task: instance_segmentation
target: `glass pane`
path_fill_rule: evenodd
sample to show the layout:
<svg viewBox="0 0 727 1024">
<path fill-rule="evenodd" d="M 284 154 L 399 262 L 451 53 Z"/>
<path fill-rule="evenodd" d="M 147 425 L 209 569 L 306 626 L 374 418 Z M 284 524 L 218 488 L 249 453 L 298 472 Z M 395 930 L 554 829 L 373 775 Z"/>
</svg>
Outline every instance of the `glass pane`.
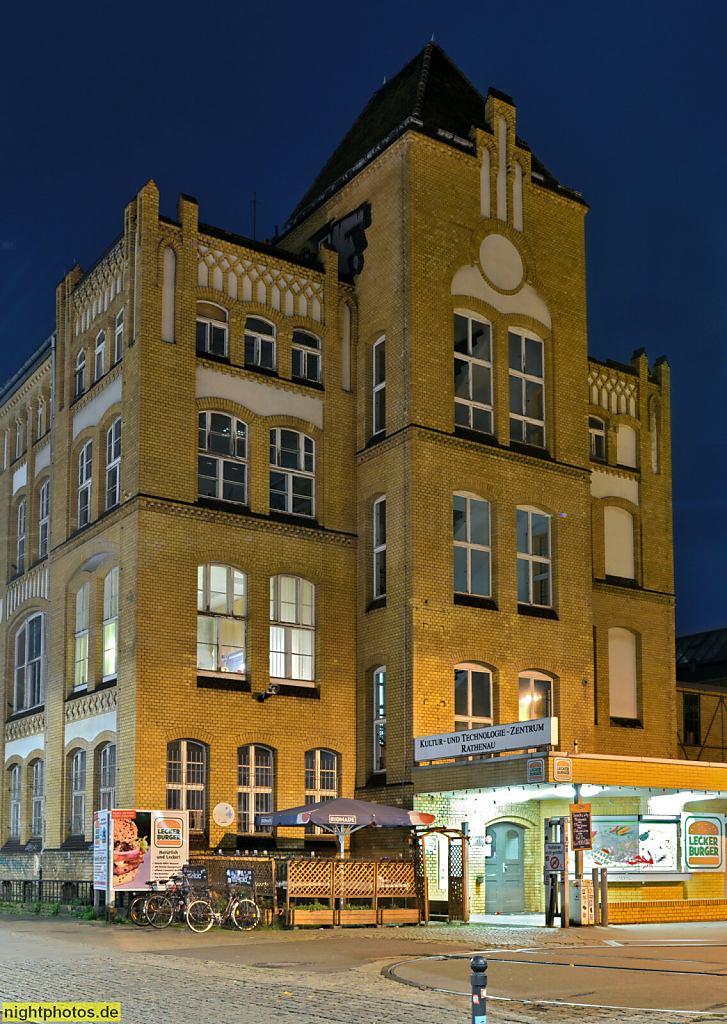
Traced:
<svg viewBox="0 0 727 1024">
<path fill-rule="evenodd" d="M 508 830 L 506 834 L 504 857 L 506 861 L 519 861 L 519 834 L 514 830 Z"/>
<path fill-rule="evenodd" d="M 217 474 L 218 466 L 218 460 L 205 456 L 200 455 L 198 458 L 198 493 L 203 496 L 218 497 L 218 492 Z"/>
<path fill-rule="evenodd" d="M 260 366 L 271 369 L 274 368 L 274 344 L 270 341 L 263 339 L 261 339 L 259 343 L 260 347 Z"/>
<path fill-rule="evenodd" d="M 543 427 L 541 426 L 528 423 L 526 426 L 526 430 L 525 439 L 527 443 L 541 447 L 544 447 L 544 434 Z"/>
<path fill-rule="evenodd" d="M 374 349 L 374 386 L 379 385 L 385 381 L 385 344 L 382 342 L 376 345 Z"/>
<path fill-rule="evenodd" d="M 469 717 L 468 696 L 468 674 L 467 670 L 461 669 L 454 669 L 454 710 L 455 716 Z"/>
<path fill-rule="evenodd" d="M 490 411 L 474 406 L 472 409 L 472 427 L 476 430 L 488 433 L 492 433 L 492 415 Z"/>
<path fill-rule="evenodd" d="M 519 720 L 520 721 L 526 721 L 530 719 L 531 715 L 530 713 L 532 700 L 531 695 L 531 680 L 527 677 L 520 677 L 518 683 Z"/>
<path fill-rule="evenodd" d="M 301 599 L 301 616 L 300 621 L 302 625 L 307 625 L 312 626 L 314 619 L 314 596 L 315 590 L 314 585 L 304 580 L 300 581 Z"/>
<path fill-rule="evenodd" d="M 468 319 L 455 313 L 454 318 L 454 351 L 463 354 L 468 354 Z"/>
<path fill-rule="evenodd" d="M 270 506 L 271 510 L 288 511 L 288 503 L 287 490 L 288 478 L 287 474 L 275 472 L 270 472 Z"/>
<path fill-rule="evenodd" d="M 244 504 L 246 500 L 246 465 L 239 463 L 223 462 L 223 475 L 222 498 L 226 500 Z"/>
<path fill-rule="evenodd" d="M 297 432 L 285 429 L 281 429 L 280 434 L 280 452 L 279 465 L 285 468 L 300 469 L 300 436 Z"/>
<path fill-rule="evenodd" d="M 212 325 L 211 353 L 215 355 L 222 356 L 226 356 L 226 328 L 215 325 Z"/>
<path fill-rule="evenodd" d="M 199 352 L 207 352 L 207 334 L 208 324 L 202 321 L 196 321 L 196 350 Z"/>
<path fill-rule="evenodd" d="M 540 420 L 544 420 L 543 399 L 543 385 L 526 380 L 525 385 L 526 396 L 525 409 L 525 414 L 532 419 Z"/>
<path fill-rule="evenodd" d="M 472 400 L 485 405 L 491 405 L 491 371 L 489 367 L 474 363 L 472 366 Z"/>
<path fill-rule="evenodd" d="M 454 363 L 454 392 L 456 397 L 469 400 L 470 396 L 469 385 L 469 363 L 455 358 Z"/>
<path fill-rule="evenodd" d="M 218 624 L 220 668 L 223 671 L 245 674 L 245 624 L 243 620 L 227 619 L 219 619 Z"/>
<path fill-rule="evenodd" d="M 471 676 L 472 700 L 472 717 L 487 718 L 491 717 L 490 682 L 490 672 L 472 671 Z"/>
<path fill-rule="evenodd" d="M 471 349 L 473 357 L 483 360 L 490 361 L 490 326 L 477 321 L 471 320 Z"/>
<path fill-rule="evenodd" d="M 247 365 L 256 365 L 257 361 L 256 350 L 257 346 L 255 338 L 246 334 L 244 344 L 244 360 Z"/>
<path fill-rule="evenodd" d="M 385 500 L 378 500 L 374 506 L 374 546 L 377 547 L 384 545 L 386 542 L 386 504 Z"/>
<path fill-rule="evenodd" d="M 490 588 L 489 584 L 490 576 L 490 555 L 488 551 L 476 549 L 470 549 L 471 565 L 471 587 L 470 592 L 474 595 L 486 597 L 489 596 Z"/>
<path fill-rule="evenodd" d="M 551 602 L 550 595 L 550 563 L 533 562 L 533 603 L 546 606 L 550 606 Z"/>
<path fill-rule="evenodd" d="M 227 597 L 228 581 L 228 571 L 225 566 L 215 565 L 208 566 L 209 578 L 210 600 L 209 608 L 213 613 L 224 614 L 228 613 L 228 601 Z"/>
<path fill-rule="evenodd" d="M 250 746 L 240 748 L 238 756 L 238 786 L 248 786 L 250 783 Z"/>
<path fill-rule="evenodd" d="M 517 535 L 517 551 L 526 554 L 530 553 L 529 539 L 528 535 L 529 515 L 527 511 L 518 508 L 517 513 L 516 531 Z"/>
<path fill-rule="evenodd" d="M 109 676 L 114 675 L 116 671 L 117 635 L 117 620 L 105 624 L 103 628 L 104 638 L 104 653 L 103 676 Z"/>
<path fill-rule="evenodd" d="M 293 331 L 293 344 L 299 344 L 318 349 L 321 343 L 313 336 L 305 332 L 299 331 Z"/>
<path fill-rule="evenodd" d="M 455 402 L 455 424 L 466 427 L 470 427 L 470 407 L 460 402 Z"/>
<path fill-rule="evenodd" d="M 198 610 L 204 610 L 206 606 L 205 603 L 204 582 L 205 578 L 205 566 L 198 566 L 197 577 L 197 606 Z"/>
<path fill-rule="evenodd" d="M 285 646 L 285 638 L 286 630 L 282 627 L 270 626 L 270 646 L 269 673 L 272 678 L 285 678 L 287 674 L 286 669 Z"/>
<path fill-rule="evenodd" d="M 378 719 L 386 716 L 386 672 L 383 670 L 375 673 L 374 680 L 374 716 Z"/>
<path fill-rule="evenodd" d="M 313 632 L 309 630 L 291 629 L 290 633 L 291 641 L 291 659 L 292 679 L 312 680 L 313 646 Z"/>
<path fill-rule="evenodd" d="M 374 598 L 383 597 L 386 593 L 386 550 L 383 549 L 375 553 L 374 560 L 374 590 L 373 594 Z"/>
<path fill-rule="evenodd" d="M 528 375 L 543 378 L 543 358 L 542 360 L 543 347 L 541 342 L 530 338 L 525 338 L 525 371 Z"/>
<path fill-rule="evenodd" d="M 232 615 L 245 616 L 245 575 L 237 570 L 232 570 L 233 584 L 233 600 Z"/>
<path fill-rule="evenodd" d="M 210 413 L 210 419 L 209 450 L 223 454 L 232 454 L 232 422 L 230 417 L 215 413 Z"/>
<path fill-rule="evenodd" d="M 297 603 L 298 592 L 297 585 L 297 579 L 289 576 L 279 576 L 279 580 L 280 596 L 279 594 L 280 612 L 280 621 L 286 623 L 298 623 L 299 619 Z"/>
<path fill-rule="evenodd" d="M 532 718 L 539 718 L 550 717 L 551 713 L 551 681 L 535 679 L 533 682 L 533 687 Z"/>
<path fill-rule="evenodd" d="M 320 356 L 313 353 L 308 353 L 306 363 L 306 375 L 309 380 L 316 381 L 320 381 Z"/>
<path fill-rule="evenodd" d="M 312 479 L 304 477 L 292 476 L 292 514 L 313 516 L 313 502 L 312 498 L 313 484 Z"/>
<path fill-rule="evenodd" d="M 517 596 L 518 602 L 525 603 L 531 603 L 529 582 L 530 580 L 530 561 L 518 558 L 517 563 Z"/>
<path fill-rule="evenodd" d="M 517 415 L 523 415 L 523 408 L 522 379 L 511 375 L 509 378 L 510 412 Z"/>
<path fill-rule="evenodd" d="M 292 351 L 292 362 L 291 366 L 292 370 L 292 375 L 298 377 L 303 377 L 303 354 L 300 350 L 294 349 Z"/>
<path fill-rule="evenodd" d="M 466 503 L 467 499 L 464 496 L 453 495 L 453 537 L 455 541 L 467 542 L 468 538 L 467 533 Z"/>
<path fill-rule="evenodd" d="M 508 336 L 509 350 L 509 368 L 522 372 L 522 340 L 519 335 L 509 332 Z"/>
<path fill-rule="evenodd" d="M 236 454 L 238 458 L 246 458 L 246 425 L 240 421 L 236 421 L 235 455 Z"/>
<path fill-rule="evenodd" d="M 471 543 L 485 546 L 489 545 L 489 503 L 472 499 L 470 502 L 470 539 Z"/>
<path fill-rule="evenodd" d="M 305 472 L 314 473 L 314 443 L 312 439 L 304 435 L 304 463 L 303 468 Z"/>
<path fill-rule="evenodd" d="M 524 436 L 523 421 L 512 418 L 510 420 L 510 441 L 523 441 Z"/>
<path fill-rule="evenodd" d="M 454 582 L 454 591 L 457 593 L 468 593 L 467 568 L 467 548 L 455 546 L 453 550 Z"/>
<path fill-rule="evenodd" d="M 381 388 L 374 396 L 374 433 L 384 429 L 385 423 L 385 388 Z"/>
<path fill-rule="evenodd" d="M 215 670 L 216 666 L 216 645 L 214 641 L 214 625 L 215 621 L 212 617 L 198 616 L 197 625 L 197 669 Z"/>
<path fill-rule="evenodd" d="M 536 513 L 531 513 L 531 520 L 532 542 L 532 554 L 546 558 L 550 556 L 549 545 L 549 517 Z"/>
</svg>

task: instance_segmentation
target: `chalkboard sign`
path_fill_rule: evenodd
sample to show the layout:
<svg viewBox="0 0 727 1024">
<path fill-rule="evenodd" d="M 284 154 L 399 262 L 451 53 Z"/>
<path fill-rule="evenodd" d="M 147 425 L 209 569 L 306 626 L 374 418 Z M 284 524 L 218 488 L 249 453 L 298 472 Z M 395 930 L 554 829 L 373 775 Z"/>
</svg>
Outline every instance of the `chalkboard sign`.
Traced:
<svg viewBox="0 0 727 1024">
<path fill-rule="evenodd" d="M 232 869 L 226 869 L 227 883 L 230 885 L 237 885 L 254 886 L 254 874 L 253 870 L 248 868 L 244 869 L 240 868 Z"/>
<path fill-rule="evenodd" d="M 592 850 L 591 821 L 591 804 L 570 804 L 570 812 L 572 848 L 575 851 Z"/>
<path fill-rule="evenodd" d="M 183 872 L 192 887 L 206 887 L 208 884 L 208 876 L 207 867 L 203 865 L 194 865 L 188 864 L 183 867 Z"/>
</svg>

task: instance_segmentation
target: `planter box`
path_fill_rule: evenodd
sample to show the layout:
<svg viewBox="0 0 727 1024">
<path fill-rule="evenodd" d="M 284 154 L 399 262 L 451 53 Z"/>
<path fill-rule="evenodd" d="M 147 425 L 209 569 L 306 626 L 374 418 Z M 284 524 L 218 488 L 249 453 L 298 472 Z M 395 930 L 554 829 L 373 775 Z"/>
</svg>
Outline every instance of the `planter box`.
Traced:
<svg viewBox="0 0 727 1024">
<path fill-rule="evenodd" d="M 322 910 L 303 910 L 296 908 L 290 908 L 290 922 L 291 926 L 307 925 L 326 926 L 333 926 L 335 912 L 333 908 Z"/>
<path fill-rule="evenodd" d="M 379 908 L 379 923 L 383 925 L 388 924 L 420 924 L 420 915 L 417 908 Z"/>
<path fill-rule="evenodd" d="M 372 908 L 362 908 L 358 909 L 346 909 L 338 911 L 339 925 L 356 925 L 360 926 L 367 925 L 375 925 L 377 922 L 376 918 L 377 916 L 376 911 Z"/>
</svg>

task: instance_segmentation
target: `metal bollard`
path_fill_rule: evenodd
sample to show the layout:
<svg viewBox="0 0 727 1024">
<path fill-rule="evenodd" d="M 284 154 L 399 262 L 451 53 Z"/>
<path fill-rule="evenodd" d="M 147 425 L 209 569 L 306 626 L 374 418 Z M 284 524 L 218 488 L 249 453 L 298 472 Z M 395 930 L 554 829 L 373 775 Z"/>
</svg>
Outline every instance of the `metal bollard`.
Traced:
<svg viewBox="0 0 727 1024">
<path fill-rule="evenodd" d="M 475 956 L 470 961 L 471 972 L 470 979 L 472 990 L 472 1024 L 486 1024 L 487 1016 L 487 961 L 481 956 Z"/>
</svg>

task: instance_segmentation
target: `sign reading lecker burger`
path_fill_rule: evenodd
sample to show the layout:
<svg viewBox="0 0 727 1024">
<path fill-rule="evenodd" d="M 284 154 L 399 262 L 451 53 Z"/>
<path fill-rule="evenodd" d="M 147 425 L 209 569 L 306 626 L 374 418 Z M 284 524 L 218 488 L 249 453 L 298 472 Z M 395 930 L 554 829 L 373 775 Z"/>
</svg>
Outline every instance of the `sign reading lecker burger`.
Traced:
<svg viewBox="0 0 727 1024">
<path fill-rule="evenodd" d="M 188 811 L 179 811 L 115 809 L 111 811 L 109 839 L 113 859 L 112 878 L 112 889 L 142 891 L 148 889 L 148 881 L 163 881 L 175 874 L 180 873 L 188 858 Z"/>
<path fill-rule="evenodd" d="M 688 871 L 722 871 L 724 860 L 724 827 L 725 819 L 723 815 L 716 814 L 682 813 L 682 834 L 684 858 L 684 865 Z"/>
</svg>

